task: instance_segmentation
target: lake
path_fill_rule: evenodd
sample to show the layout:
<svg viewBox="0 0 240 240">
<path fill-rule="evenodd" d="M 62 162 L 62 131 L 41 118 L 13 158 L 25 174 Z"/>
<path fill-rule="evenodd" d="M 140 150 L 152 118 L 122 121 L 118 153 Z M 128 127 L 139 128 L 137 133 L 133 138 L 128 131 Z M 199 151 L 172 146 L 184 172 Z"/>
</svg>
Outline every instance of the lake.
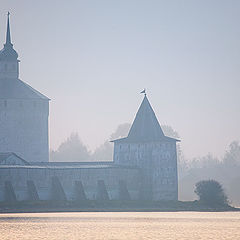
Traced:
<svg viewBox="0 0 240 240">
<path fill-rule="evenodd" d="M 23 240 L 27 239 L 36 240 L 40 239 L 63 240 L 74 240 L 78 239 L 97 240 L 105 240 L 109 239 L 114 240 L 139 240 L 144 239 L 151 240 L 162 239 L 166 240 L 171 239 L 184 240 L 195 239 L 199 240 L 204 239 L 224 240 L 228 239 L 235 240 L 240 239 L 240 212 L 157 212 L 87 212 L 67 213 L 28 213 L 6 214 L 0 214 L 0 240 Z"/>
</svg>

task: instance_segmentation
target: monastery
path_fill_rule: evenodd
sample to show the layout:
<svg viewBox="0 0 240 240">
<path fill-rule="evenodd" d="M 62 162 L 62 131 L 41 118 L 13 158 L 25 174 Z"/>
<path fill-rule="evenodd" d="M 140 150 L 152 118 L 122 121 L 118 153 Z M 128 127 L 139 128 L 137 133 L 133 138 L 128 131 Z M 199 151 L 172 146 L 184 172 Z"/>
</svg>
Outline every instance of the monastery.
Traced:
<svg viewBox="0 0 240 240">
<path fill-rule="evenodd" d="M 128 200 L 132 199 L 165 200 L 178 200 L 178 185 L 176 144 L 179 140 L 165 136 L 154 112 L 145 94 L 127 137 L 113 140 L 114 148 L 113 160 L 104 162 L 71 162 L 71 159 L 66 159 L 66 162 L 49 162 L 48 124 L 49 108 L 49 98 L 34 89 L 19 79 L 19 62 L 18 55 L 14 48 L 11 40 L 9 14 L 8 15 L 7 22 L 6 41 L 3 48 L 0 52 L 0 201 L 43 200 L 72 200 L 77 201 L 89 199 L 106 200 L 113 199 Z"/>
</svg>

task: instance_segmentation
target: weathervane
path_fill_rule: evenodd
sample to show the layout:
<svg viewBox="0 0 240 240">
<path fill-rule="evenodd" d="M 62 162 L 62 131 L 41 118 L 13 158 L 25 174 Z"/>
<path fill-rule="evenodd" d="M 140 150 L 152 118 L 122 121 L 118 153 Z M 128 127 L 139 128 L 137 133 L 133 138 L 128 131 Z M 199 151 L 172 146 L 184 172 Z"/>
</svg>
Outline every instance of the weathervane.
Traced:
<svg viewBox="0 0 240 240">
<path fill-rule="evenodd" d="M 140 94 L 144 94 L 146 97 L 146 89 L 144 87 L 144 90 L 140 92 Z"/>
</svg>

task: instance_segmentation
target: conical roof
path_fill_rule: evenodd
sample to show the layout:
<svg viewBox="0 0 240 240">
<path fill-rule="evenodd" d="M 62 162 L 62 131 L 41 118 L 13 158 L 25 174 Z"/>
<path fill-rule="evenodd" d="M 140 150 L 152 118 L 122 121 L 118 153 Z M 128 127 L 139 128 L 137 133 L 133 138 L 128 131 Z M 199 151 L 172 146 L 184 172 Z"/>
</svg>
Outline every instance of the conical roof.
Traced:
<svg viewBox="0 0 240 240">
<path fill-rule="evenodd" d="M 129 139 L 134 140 L 142 139 L 146 141 L 154 141 L 160 139 L 164 137 L 164 135 L 159 123 L 151 106 L 146 95 L 145 95 L 143 100 L 137 113 L 133 123 L 129 132 L 128 137 Z"/>
<path fill-rule="evenodd" d="M 171 140 L 178 141 L 178 140 L 168 137 L 165 136 L 163 132 L 155 114 L 152 108 L 146 95 L 146 93 L 142 102 L 139 108 L 135 118 L 129 132 L 127 137 L 115 140 L 112 142 L 117 141 L 138 142 L 148 142 L 163 141 L 167 141 Z"/>
</svg>

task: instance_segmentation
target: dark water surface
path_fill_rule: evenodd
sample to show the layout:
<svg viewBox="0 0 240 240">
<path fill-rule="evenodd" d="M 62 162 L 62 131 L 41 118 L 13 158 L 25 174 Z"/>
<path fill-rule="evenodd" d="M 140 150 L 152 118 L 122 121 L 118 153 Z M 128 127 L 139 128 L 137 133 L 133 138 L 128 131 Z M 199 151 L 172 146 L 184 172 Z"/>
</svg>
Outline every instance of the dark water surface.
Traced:
<svg viewBox="0 0 240 240">
<path fill-rule="evenodd" d="M 222 239 L 240 240 L 240 212 L 225 212 L 221 213 L 199 212 L 173 212 L 169 213 L 163 212 L 153 212 L 149 213 L 143 212 L 103 212 L 91 213 L 93 212 L 75 213 L 32 213 L 0 214 L 0 240 L 23 240 L 27 239 L 32 240 L 47 239 L 56 240 L 74 240 L 78 239 L 103 240 L 107 239 L 116 240 L 139 240 L 144 239 L 153 240 L 162 239 L 166 240 L 170 239 L 183 240 L 195 239 L 199 240 L 204 239 L 224 240 Z"/>
</svg>

